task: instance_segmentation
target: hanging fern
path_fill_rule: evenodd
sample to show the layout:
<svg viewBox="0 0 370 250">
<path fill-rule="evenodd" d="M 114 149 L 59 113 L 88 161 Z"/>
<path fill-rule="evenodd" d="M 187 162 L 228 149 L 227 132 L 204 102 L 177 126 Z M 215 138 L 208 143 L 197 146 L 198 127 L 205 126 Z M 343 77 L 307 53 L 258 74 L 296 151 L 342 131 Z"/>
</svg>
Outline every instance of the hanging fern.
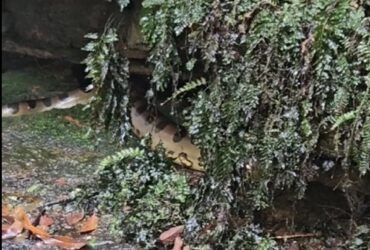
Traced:
<svg viewBox="0 0 370 250">
<path fill-rule="evenodd" d="M 342 114 L 346 109 L 349 104 L 350 99 L 349 101 L 350 96 L 348 92 L 344 87 L 340 87 L 337 91 L 334 97 L 334 101 L 333 102 L 332 107 L 335 113 L 340 114 Z"/>
<path fill-rule="evenodd" d="M 89 53 L 82 63 L 86 65 L 87 78 L 91 78 L 95 88 L 96 94 L 89 105 L 92 109 L 91 113 L 94 119 L 93 125 L 97 131 L 101 128 L 100 124 L 103 123 L 106 129 L 111 128 L 115 129 L 113 135 L 121 143 L 125 142 L 128 136 L 131 127 L 128 115 L 129 89 L 128 78 L 129 80 L 129 62 L 127 58 L 120 55 L 117 51 L 114 45 L 117 40 L 118 42 L 117 29 L 113 26 L 117 26 L 116 19 L 112 18 L 108 20 L 104 30 L 100 36 L 94 33 L 88 34 L 84 37 L 91 39 L 83 49 Z"/>
<path fill-rule="evenodd" d="M 185 93 L 189 92 L 201 86 L 206 85 L 206 80 L 203 78 L 201 78 L 196 80 L 188 82 L 174 93 L 173 92 L 172 96 L 167 99 L 163 102 L 162 101 L 161 105 L 165 105 L 168 102 L 175 99 L 181 95 Z"/>
<path fill-rule="evenodd" d="M 354 120 L 355 119 L 357 115 L 357 111 L 352 111 L 345 113 L 341 115 L 334 120 L 334 124 L 331 129 L 332 130 L 334 130 L 342 125 L 343 123 Z"/>
<path fill-rule="evenodd" d="M 118 40 L 117 34 L 115 29 L 107 27 L 100 37 L 95 33 L 90 33 L 85 35 L 85 38 L 92 40 L 81 49 L 90 53 L 88 55 L 82 62 L 86 65 L 87 78 L 91 78 L 92 80 L 97 86 L 95 86 L 99 88 L 104 80 L 107 74 L 109 63 L 111 56 L 111 45 Z"/>
</svg>

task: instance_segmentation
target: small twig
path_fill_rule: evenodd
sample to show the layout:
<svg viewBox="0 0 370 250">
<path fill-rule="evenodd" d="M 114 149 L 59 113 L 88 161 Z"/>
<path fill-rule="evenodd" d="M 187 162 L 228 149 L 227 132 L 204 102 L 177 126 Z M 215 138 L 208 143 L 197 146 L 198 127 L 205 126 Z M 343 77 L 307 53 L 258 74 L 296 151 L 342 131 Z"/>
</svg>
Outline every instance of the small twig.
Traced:
<svg viewBox="0 0 370 250">
<path fill-rule="evenodd" d="M 64 204 L 75 200 L 75 198 L 64 198 L 66 199 L 62 199 L 55 201 L 50 202 L 43 205 L 42 208 L 45 209 L 47 207 L 53 206 L 59 204 Z"/>
<path fill-rule="evenodd" d="M 39 213 L 32 223 L 33 226 L 38 226 L 40 222 L 42 216 L 45 214 L 46 210 L 47 209 L 42 208 L 40 210 L 39 208 Z"/>
<path fill-rule="evenodd" d="M 319 233 L 297 233 L 299 234 L 285 235 L 279 235 L 272 238 L 275 239 L 282 239 L 284 240 L 296 238 L 311 237 L 315 237 L 320 236 L 322 235 Z"/>
<path fill-rule="evenodd" d="M 52 206 L 59 204 L 65 204 L 76 200 L 77 197 L 72 197 L 74 198 L 67 198 L 54 201 L 47 203 L 40 207 L 43 209 L 47 209 L 45 208 Z M 88 199 L 92 197 L 97 195 L 99 192 L 96 191 L 91 194 L 85 196 L 84 198 Z"/>
<path fill-rule="evenodd" d="M 41 217 L 45 214 L 46 210 L 46 208 L 55 205 L 70 202 L 76 199 L 74 198 L 65 198 L 67 199 L 63 199 L 55 201 L 48 203 L 45 204 L 39 207 L 38 208 L 39 213 L 32 223 L 33 226 L 38 226 L 40 222 Z M 28 233 L 27 239 L 31 239 L 33 236 L 30 230 Z"/>
</svg>

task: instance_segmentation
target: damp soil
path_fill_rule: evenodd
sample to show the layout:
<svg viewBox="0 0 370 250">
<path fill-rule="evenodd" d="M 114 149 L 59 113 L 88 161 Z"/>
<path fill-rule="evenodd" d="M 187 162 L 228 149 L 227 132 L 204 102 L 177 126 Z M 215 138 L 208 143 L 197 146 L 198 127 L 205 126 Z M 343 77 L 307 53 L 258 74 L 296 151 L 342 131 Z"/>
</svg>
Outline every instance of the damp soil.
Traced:
<svg viewBox="0 0 370 250">
<path fill-rule="evenodd" d="M 71 192 L 78 189 L 82 185 L 94 183 L 96 179 L 95 172 L 97 164 L 100 160 L 117 149 L 108 135 L 94 136 L 89 133 L 89 121 L 87 111 L 83 111 L 81 107 L 75 107 L 67 110 L 54 110 L 49 112 L 18 117 L 2 119 L 2 204 L 13 208 L 17 206 L 22 207 L 33 221 L 40 215 L 40 209 L 47 204 L 54 204 L 46 207 L 44 213 L 55 221 L 48 231 L 58 235 L 70 235 L 78 239 L 85 239 L 95 247 L 85 249 L 122 249 L 122 244 L 114 240 L 109 231 L 109 223 L 114 219 L 107 215 L 99 215 L 98 229 L 88 235 L 79 235 L 76 226 L 68 226 L 65 222 L 66 214 L 75 211 L 78 207 L 69 205 L 68 201 L 71 197 Z M 6 103 L 55 95 L 75 88 L 79 85 L 73 78 L 67 64 L 57 62 L 41 64 L 31 59 L 28 63 L 24 63 L 3 69 L 2 76 L 2 103 Z M 33 238 L 28 238 L 28 234 L 23 234 L 14 239 L 4 240 L 2 244 L 2 249 L 55 249 L 44 245 L 41 241 Z"/>
</svg>

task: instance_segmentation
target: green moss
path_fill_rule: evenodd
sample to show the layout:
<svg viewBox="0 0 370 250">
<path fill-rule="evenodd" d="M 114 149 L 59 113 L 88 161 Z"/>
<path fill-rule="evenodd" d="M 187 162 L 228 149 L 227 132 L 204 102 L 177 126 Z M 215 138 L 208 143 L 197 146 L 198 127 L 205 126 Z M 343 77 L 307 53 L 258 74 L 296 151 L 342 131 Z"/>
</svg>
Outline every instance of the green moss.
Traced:
<svg viewBox="0 0 370 250">
<path fill-rule="evenodd" d="M 29 72 L 13 71 L 9 71 L 2 74 L 2 104 L 13 102 L 15 97 L 19 100 L 23 100 L 29 98 L 30 93 L 32 93 L 32 87 L 43 81 L 40 75 L 34 74 L 30 74 Z"/>
<path fill-rule="evenodd" d="M 71 143 L 87 143 L 88 141 L 86 134 L 89 122 L 87 111 L 82 111 L 81 105 L 73 108 L 65 110 L 53 110 L 48 112 L 32 114 L 19 117 L 15 117 L 3 118 L 3 127 L 15 127 L 19 130 L 26 131 L 30 134 L 39 137 L 49 137 L 55 140 L 64 141 Z M 62 88 L 62 82 L 55 83 L 57 78 L 47 71 L 36 68 L 25 68 L 25 69 L 14 71 L 8 71 L 2 74 L 2 99 L 3 104 L 13 102 L 32 99 L 36 97 L 32 96 L 33 90 L 37 92 L 37 95 L 50 96 L 63 92 L 57 90 Z M 66 115 L 71 116 L 85 126 L 84 128 L 77 127 L 64 119 Z"/>
<path fill-rule="evenodd" d="M 9 127 L 11 126 L 13 130 L 19 130 L 28 133 L 33 136 L 41 138 L 50 138 L 57 141 L 62 142 L 75 144 L 78 143 L 89 143 L 89 138 L 85 135 L 87 135 L 87 128 L 81 128 L 74 125 L 63 119 L 64 114 L 73 117 L 79 121 L 83 124 L 87 124 L 86 121 L 79 119 L 77 115 L 73 115 L 70 111 L 68 113 L 62 111 L 60 112 L 56 112 L 41 114 L 36 114 L 20 117 L 9 118 L 3 119 L 3 127 Z"/>
</svg>

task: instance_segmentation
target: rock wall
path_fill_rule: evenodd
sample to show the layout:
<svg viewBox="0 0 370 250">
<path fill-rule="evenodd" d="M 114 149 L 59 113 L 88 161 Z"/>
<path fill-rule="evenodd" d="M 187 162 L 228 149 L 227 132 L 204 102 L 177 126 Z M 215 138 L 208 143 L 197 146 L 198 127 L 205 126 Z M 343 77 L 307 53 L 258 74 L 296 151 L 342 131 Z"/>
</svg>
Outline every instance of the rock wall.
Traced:
<svg viewBox="0 0 370 250">
<path fill-rule="evenodd" d="M 109 17 L 113 16 L 121 20 L 121 26 L 119 32 L 121 39 L 119 43 L 120 50 L 131 58 L 142 59 L 146 57 L 146 50 L 142 42 L 142 37 L 138 28 L 141 6 L 141 1 L 134 1 L 122 12 L 119 11 L 119 7 L 115 1 L 99 0 L 31 0 L 2 0 L 2 51 L 11 52 L 28 55 L 41 58 L 62 58 L 72 62 L 80 62 L 85 55 L 81 48 L 89 41 L 83 37 L 88 33 L 101 33 L 103 30 Z"/>
</svg>

